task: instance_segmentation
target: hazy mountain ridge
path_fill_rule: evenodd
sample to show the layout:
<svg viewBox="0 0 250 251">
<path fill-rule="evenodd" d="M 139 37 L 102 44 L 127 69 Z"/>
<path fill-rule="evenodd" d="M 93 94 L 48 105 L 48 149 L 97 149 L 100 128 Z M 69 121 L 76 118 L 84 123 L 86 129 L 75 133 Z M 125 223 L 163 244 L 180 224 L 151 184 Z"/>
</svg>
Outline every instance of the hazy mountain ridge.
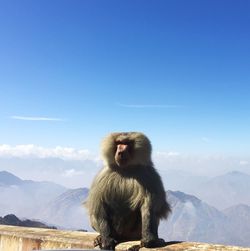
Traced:
<svg viewBox="0 0 250 251">
<path fill-rule="evenodd" d="M 214 177 L 203 183 L 198 185 L 191 190 L 192 193 L 208 203 L 209 204 L 214 206 L 217 208 L 222 210 L 235 205 L 239 204 L 243 204 L 250 205 L 250 197 L 249 193 L 250 189 L 250 175 L 237 171 L 233 171 L 220 176 Z"/>
<path fill-rule="evenodd" d="M 54 182 L 58 182 L 58 184 L 62 184 L 66 187 L 72 187 L 76 188 L 82 186 L 82 184 L 89 186 L 92 180 L 98 171 L 100 167 L 96 161 L 92 160 L 66 160 L 59 158 L 54 158 L 50 157 L 44 158 L 38 158 L 34 156 L 34 158 L 26 158 L 12 157 L 6 158 L 0 157 L 0 169 L 4 170 L 16 175 L 17 177 L 22 177 L 24 173 L 29 180 L 44 180 Z M 81 184 L 75 186 L 76 184 Z M 74 179 L 71 178 L 74 177 Z"/>
<path fill-rule="evenodd" d="M 243 244 L 240 240 L 237 232 L 231 231 L 235 227 L 232 223 L 230 218 L 222 212 L 202 201 L 194 196 L 179 192 L 168 191 L 167 193 L 169 201 L 172 207 L 172 213 L 166 221 L 161 222 L 159 230 L 160 235 L 169 240 L 198 241 L 208 242 L 212 243 L 231 244 Z M 249 243 L 243 245 L 250 245 L 250 241 L 246 241 Z"/>
<path fill-rule="evenodd" d="M 0 198 L 1 200 L 0 215 L 13 214 L 17 215 L 21 217 L 25 217 L 30 218 L 39 208 L 53 199 L 60 194 L 67 190 L 66 188 L 60 185 L 50 182 L 37 182 L 29 180 L 23 180 L 12 174 L 3 170 L 0 174 Z"/>
<path fill-rule="evenodd" d="M 221 211 L 199 199 L 195 196 L 178 191 L 168 191 L 167 195 L 172 207 L 172 212 L 167 221 L 162 221 L 159 228 L 159 235 L 167 240 L 200 241 L 227 244 L 246 246 L 250 246 L 250 206 L 241 204 L 229 208 L 225 210 Z M 83 203 L 87 196 L 88 192 L 88 188 L 68 189 L 63 188 L 60 193 L 61 187 L 57 185 L 50 182 L 44 182 L 24 181 L 9 173 L 4 172 L 2 176 L 0 171 L 0 189 L 1 209 L 4 212 L 3 208 L 10 213 L 14 211 L 19 211 L 19 203 L 9 205 L 3 198 L 7 196 L 16 196 L 11 200 L 20 201 L 23 210 L 24 204 L 27 203 L 26 207 L 30 210 L 25 211 L 25 217 L 39 219 L 44 222 L 63 228 L 74 229 L 84 229 L 93 231 L 89 224 L 87 213 L 83 206 Z M 50 192 L 50 197 L 39 201 L 44 203 L 38 206 L 32 202 L 37 200 L 37 195 L 41 194 L 40 190 Z M 225 176 L 235 180 L 234 175 L 236 175 L 239 184 L 243 184 L 241 176 L 245 174 L 232 173 Z M 8 177 L 6 183 L 1 177 Z M 35 189 L 29 189 L 30 187 L 35 186 Z M 14 210 L 13 206 L 17 206 Z"/>
<path fill-rule="evenodd" d="M 0 174 L 0 186 L 5 186 L 18 185 L 22 183 L 23 181 L 23 180 L 12 174 L 6 171 L 1 171 Z"/>
<path fill-rule="evenodd" d="M 234 215 L 230 214 L 231 210 L 226 213 L 222 212 L 202 201 L 193 195 L 189 195 L 179 191 L 168 191 L 167 196 L 172 208 L 172 212 L 167 220 L 162 221 L 159 228 L 159 235 L 169 241 L 175 240 L 192 241 L 200 241 L 214 243 L 248 246 L 250 245 L 250 240 L 246 237 L 250 235 L 249 222 L 245 221 L 243 223 L 241 217 L 237 217 L 237 206 L 233 209 L 235 210 Z M 88 217 L 85 210 L 82 205 L 87 196 L 88 189 L 81 188 L 83 189 L 72 189 L 59 196 L 53 201 L 51 202 L 41 210 L 40 215 L 42 217 L 46 217 L 47 221 L 56 225 L 60 225 L 65 228 L 69 228 L 70 226 L 75 229 L 85 229 L 90 231 L 94 231 L 89 225 Z M 250 215 L 250 207 L 241 204 L 240 208 L 246 209 L 246 215 Z M 238 231 L 238 227 L 239 223 L 241 227 L 241 231 Z M 232 221 L 232 216 L 236 220 Z"/>
<path fill-rule="evenodd" d="M 47 204 L 42 207 L 38 211 L 35 216 L 43 220 L 64 228 L 82 229 L 83 228 L 87 230 L 91 230 L 88 220 L 86 216 L 86 211 L 82 203 L 86 200 L 88 193 L 88 188 L 80 188 L 78 189 L 69 189 L 64 193 L 58 196 Z"/>
<path fill-rule="evenodd" d="M 238 233 L 239 241 L 235 243 L 238 245 L 250 246 L 250 240 L 249 242 L 250 236 L 250 206 L 242 204 L 238 204 L 238 205 L 233 206 L 224 210 L 223 211 L 223 212 L 230 220 L 234 228 L 233 229 L 234 232 Z"/>
<path fill-rule="evenodd" d="M 49 226 L 41 222 L 34 220 L 25 219 L 23 220 L 19 219 L 18 217 L 13 214 L 10 214 L 3 217 L 0 217 L 0 224 L 3 225 L 21 226 L 25 227 L 29 227 L 46 228 L 55 229 L 55 227 L 51 226 Z"/>
</svg>

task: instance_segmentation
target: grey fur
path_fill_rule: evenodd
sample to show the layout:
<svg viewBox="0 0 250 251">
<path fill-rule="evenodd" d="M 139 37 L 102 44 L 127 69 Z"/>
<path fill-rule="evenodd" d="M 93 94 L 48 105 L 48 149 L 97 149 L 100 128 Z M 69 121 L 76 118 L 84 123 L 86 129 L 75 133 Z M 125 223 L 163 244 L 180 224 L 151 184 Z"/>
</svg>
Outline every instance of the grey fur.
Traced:
<svg viewBox="0 0 250 251">
<path fill-rule="evenodd" d="M 105 138 L 102 143 L 102 155 L 104 162 L 104 166 L 94 180 L 90 190 L 86 205 L 88 210 L 91 224 L 94 229 L 100 233 L 98 245 L 103 249 L 114 249 L 115 245 L 121 241 L 125 241 L 141 239 L 142 246 L 150 247 L 157 246 L 161 239 L 158 238 L 158 230 L 159 220 L 167 217 L 170 211 L 170 207 L 166 199 L 166 194 L 160 177 L 153 165 L 151 158 L 151 145 L 149 140 L 144 134 L 136 132 L 128 133 L 112 133 Z M 115 156 L 117 153 L 117 141 L 122 142 L 131 143 L 130 148 L 132 148 L 128 154 L 129 158 L 124 165 L 118 165 Z"/>
</svg>

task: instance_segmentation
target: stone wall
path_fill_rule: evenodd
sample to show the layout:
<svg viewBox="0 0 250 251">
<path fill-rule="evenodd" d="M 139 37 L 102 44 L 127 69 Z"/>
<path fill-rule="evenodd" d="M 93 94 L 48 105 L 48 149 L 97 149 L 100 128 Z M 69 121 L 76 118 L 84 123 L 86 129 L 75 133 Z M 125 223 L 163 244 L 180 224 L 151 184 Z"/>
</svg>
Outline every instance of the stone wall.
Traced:
<svg viewBox="0 0 250 251">
<path fill-rule="evenodd" d="M 95 233 L 90 233 L 74 231 L 64 231 L 47 229 L 37 228 L 31 228 L 10 226 L 0 225 L 0 251 L 29 251 L 37 249 L 74 249 L 93 249 L 93 241 L 97 234 Z M 177 242 L 172 242 L 161 248 L 153 249 L 149 249 L 153 251 L 159 250 L 166 251 L 193 251 L 197 250 L 202 251 L 202 250 L 213 251 L 250 251 L 250 248 L 245 248 L 229 246 L 207 244 L 205 243 L 182 242 L 176 243 Z M 126 242 L 118 245 L 116 249 L 119 251 L 123 251 L 128 250 L 129 247 L 140 244 L 138 242 Z M 142 251 L 146 251 L 147 249 L 143 247 Z"/>
</svg>

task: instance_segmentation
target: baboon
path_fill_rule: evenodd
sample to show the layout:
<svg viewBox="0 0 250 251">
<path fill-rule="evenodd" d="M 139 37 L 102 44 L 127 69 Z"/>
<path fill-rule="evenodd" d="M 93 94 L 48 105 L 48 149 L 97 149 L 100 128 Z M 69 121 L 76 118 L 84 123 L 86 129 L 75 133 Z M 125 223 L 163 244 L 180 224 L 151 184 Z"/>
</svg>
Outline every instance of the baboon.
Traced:
<svg viewBox="0 0 250 251">
<path fill-rule="evenodd" d="M 141 247 L 155 247 L 164 245 L 164 240 L 158 238 L 158 227 L 160 219 L 167 217 L 170 211 L 170 207 L 166 199 L 166 194 L 160 177 L 153 165 L 151 158 L 151 144 L 148 138 L 144 134 L 137 132 L 130 132 L 126 133 L 113 133 L 104 138 L 101 148 L 104 166 L 94 180 L 89 193 L 86 204 L 89 214 L 91 225 L 100 234 L 96 239 L 94 245 L 98 246 L 102 249 L 114 250 L 116 245 L 122 241 L 141 240 Z"/>
</svg>

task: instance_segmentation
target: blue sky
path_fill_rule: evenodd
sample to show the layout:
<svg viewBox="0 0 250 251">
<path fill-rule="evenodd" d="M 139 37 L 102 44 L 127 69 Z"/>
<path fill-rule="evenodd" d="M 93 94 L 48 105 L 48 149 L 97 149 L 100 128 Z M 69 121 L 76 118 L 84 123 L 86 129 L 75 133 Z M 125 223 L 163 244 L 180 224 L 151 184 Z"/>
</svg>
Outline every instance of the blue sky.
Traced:
<svg viewBox="0 0 250 251">
<path fill-rule="evenodd" d="M 155 149 L 159 151 L 173 151 L 185 153 L 208 153 L 249 154 L 250 143 L 250 2 L 246 0 L 237 1 L 225 0 L 218 1 L 152 0 L 115 1 L 87 0 L 83 1 L 47 0 L 26 1 L 2 0 L 0 6 L 0 144 L 15 145 L 33 144 L 45 147 L 66 146 L 98 152 L 100 138 L 112 131 L 143 131 L 149 136 Z"/>
</svg>

